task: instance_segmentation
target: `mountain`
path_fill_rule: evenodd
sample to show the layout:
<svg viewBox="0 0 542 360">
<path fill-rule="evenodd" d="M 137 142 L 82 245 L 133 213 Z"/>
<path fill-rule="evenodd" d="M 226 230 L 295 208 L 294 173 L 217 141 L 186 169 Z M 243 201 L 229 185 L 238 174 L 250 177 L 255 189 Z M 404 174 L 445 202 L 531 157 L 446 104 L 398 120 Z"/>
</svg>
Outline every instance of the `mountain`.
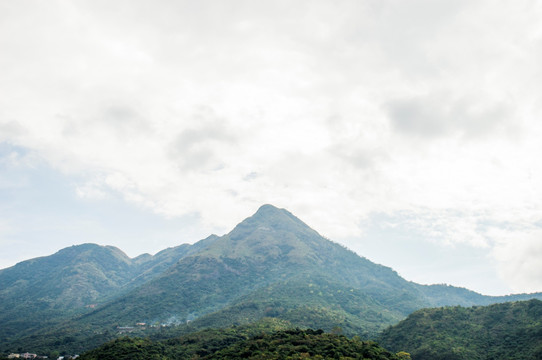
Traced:
<svg viewBox="0 0 542 360">
<path fill-rule="evenodd" d="M 487 297 L 465 289 L 442 285 L 426 286 L 407 281 L 390 268 L 376 264 L 323 237 L 285 209 L 279 209 L 271 205 L 264 205 L 252 216 L 241 222 L 229 233 L 220 237 L 212 236 L 193 245 L 182 245 L 157 254 L 153 257 L 146 255 L 133 259 L 121 257 L 125 263 L 126 275 L 113 274 L 117 288 L 111 289 L 96 298 L 97 306 L 76 317 L 42 329 L 29 331 L 0 342 L 0 349 L 12 349 L 22 344 L 34 351 L 54 348 L 80 352 L 116 337 L 126 329 L 144 334 L 162 333 L 161 327 L 135 327 L 135 324 L 164 325 L 180 325 L 174 330 L 179 334 L 211 327 L 247 324 L 270 316 L 288 321 L 295 326 L 327 329 L 342 328 L 345 334 L 372 337 L 388 326 L 396 323 L 417 309 L 433 306 L 482 304 L 511 300 L 506 297 Z M 58 284 L 70 284 L 65 280 L 57 278 Z M 540 293 L 524 297 L 542 297 Z"/>
<path fill-rule="evenodd" d="M 244 220 L 229 233 L 215 240 L 201 250 L 183 258 L 162 274 L 89 315 L 95 321 L 106 323 L 130 324 L 136 322 L 167 322 L 173 320 L 183 323 L 217 311 L 222 311 L 259 297 L 258 303 L 269 302 L 272 296 L 263 297 L 258 294 L 274 287 L 282 289 L 272 294 L 287 294 L 277 301 L 304 304 L 310 297 L 318 300 L 311 301 L 329 309 L 342 310 L 337 299 L 341 293 L 359 294 L 358 303 L 365 304 L 383 317 L 376 322 L 379 328 L 423 307 L 453 304 L 464 304 L 506 301 L 506 297 L 487 297 L 468 290 L 449 286 L 425 286 L 406 281 L 390 268 L 375 264 L 338 244 L 323 237 L 289 212 L 270 205 L 264 205 L 252 216 Z M 304 294 L 296 289 L 318 283 L 323 289 L 334 288 L 336 293 L 333 299 L 324 300 L 327 293 L 320 291 Z M 362 312 L 351 310 L 358 315 Z"/>
<path fill-rule="evenodd" d="M 411 353 L 413 360 L 475 360 L 479 359 L 506 360 L 529 360 L 542 359 L 542 301 L 536 300 L 503 303 L 482 307 L 453 307 L 426 309 L 420 310 L 410 315 L 398 324 L 384 331 L 377 341 L 385 347 L 396 350 L 400 349 Z"/>
<path fill-rule="evenodd" d="M 427 304 L 415 285 L 401 278 L 391 269 L 371 262 L 337 244 L 325 239 L 288 211 L 265 204 L 254 215 L 244 220 L 229 233 L 221 237 L 197 253 L 183 258 L 159 276 L 86 316 L 89 322 L 125 326 L 138 322 L 152 323 L 156 322 L 165 323 L 173 321 L 183 323 L 226 308 L 240 302 L 250 294 L 253 298 L 270 286 L 279 286 L 283 289 L 319 282 L 323 288 L 334 288 L 337 293 L 360 294 L 359 304 L 373 303 L 377 313 L 386 312 L 384 324 L 390 323 Z M 308 297 L 291 290 L 284 290 L 290 294 L 284 298 L 291 302 L 302 303 Z M 336 307 L 337 300 L 323 300 L 319 290 L 313 297 L 319 299 L 319 303 L 327 309 Z M 383 325 L 379 317 L 377 329 Z"/>
<path fill-rule="evenodd" d="M 50 256 L 37 258 L 21 262 L 12 267 L 0 271 L 0 339 L 4 342 L 19 338 L 34 331 L 53 326 L 74 315 L 91 311 L 94 307 L 128 291 L 156 276 L 183 257 L 201 249 L 214 241 L 218 237 L 212 236 L 193 245 L 185 244 L 177 247 L 166 249 L 153 256 L 147 254 L 134 259 L 130 258 L 118 248 L 93 244 L 84 244 L 65 248 Z"/>
</svg>

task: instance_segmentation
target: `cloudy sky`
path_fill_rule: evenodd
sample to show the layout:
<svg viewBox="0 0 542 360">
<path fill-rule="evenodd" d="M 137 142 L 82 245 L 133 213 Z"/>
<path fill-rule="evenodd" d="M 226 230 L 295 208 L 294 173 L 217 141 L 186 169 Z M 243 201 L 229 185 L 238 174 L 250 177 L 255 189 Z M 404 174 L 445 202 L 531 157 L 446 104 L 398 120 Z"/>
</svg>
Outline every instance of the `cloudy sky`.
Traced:
<svg viewBox="0 0 542 360">
<path fill-rule="evenodd" d="M 92 242 L 117 246 L 131 256 L 201 239 L 212 233 L 224 234 L 266 202 L 286 208 L 324 235 L 381 264 L 393 267 L 405 278 L 422 283 L 447 283 L 489 294 L 542 291 L 542 3 L 537 1 L 435 0 L 180 1 L 120 0 L 0 0 L 0 269 L 35 256 L 49 255 L 68 245 Z"/>
</svg>

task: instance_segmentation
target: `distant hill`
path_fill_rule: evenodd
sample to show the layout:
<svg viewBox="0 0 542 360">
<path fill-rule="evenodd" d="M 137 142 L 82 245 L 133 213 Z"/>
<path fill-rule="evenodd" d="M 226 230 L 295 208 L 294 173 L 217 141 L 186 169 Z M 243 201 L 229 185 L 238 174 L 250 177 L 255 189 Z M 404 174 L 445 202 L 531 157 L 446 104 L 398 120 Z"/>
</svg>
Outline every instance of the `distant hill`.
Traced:
<svg viewBox="0 0 542 360">
<path fill-rule="evenodd" d="M 373 337 L 381 330 L 421 308 L 433 306 L 486 304 L 516 299 L 508 297 L 487 297 L 465 289 L 442 285 L 426 286 L 407 281 L 390 268 L 376 264 L 323 237 L 285 209 L 264 205 L 252 216 L 241 222 L 229 233 L 221 237 L 211 236 L 193 245 L 183 245 L 160 252 L 154 256 L 146 255 L 131 260 L 117 249 L 92 245 L 71 248 L 74 254 L 59 262 L 56 255 L 38 261 L 52 262 L 51 284 L 44 280 L 42 291 L 55 302 L 62 302 L 54 286 L 69 292 L 75 287 L 73 278 L 62 274 L 78 274 L 76 284 L 84 284 L 72 301 L 72 309 L 92 301 L 99 305 L 74 317 L 64 317 L 49 326 L 18 332 L 0 340 L 0 351 L 22 346 L 31 351 L 54 349 L 81 352 L 118 336 L 136 324 L 178 325 L 176 331 L 180 334 L 211 327 L 247 324 L 268 317 L 286 320 L 294 326 L 329 330 L 340 326 L 345 334 Z M 3 297 L 13 303 L 18 299 L 15 286 L 26 277 L 44 278 L 46 271 L 33 272 L 42 266 L 25 266 L 27 270 L 11 275 L 20 264 L 0 272 L 0 280 L 8 273 L 11 281 L 4 289 L 11 297 Z M 24 322 L 24 316 L 8 307 L 4 307 L 6 317 Z M 24 301 L 28 309 L 41 309 L 38 297 Z M 517 297 L 542 297 L 540 293 Z M 145 331 L 152 332 L 158 328 L 147 326 Z M 95 294 L 88 299 L 82 296 L 87 293 Z M 95 249 L 86 253 L 85 247 Z M 144 333 L 139 326 L 136 331 Z"/>
<path fill-rule="evenodd" d="M 450 307 L 419 310 L 409 316 L 398 324 L 384 331 L 378 340 L 383 346 L 392 349 L 400 349 L 411 353 L 413 360 L 475 360 L 479 359 L 506 360 L 537 360 L 542 359 L 542 301 L 536 300 L 521 302 L 511 302 L 481 307 Z"/>
<path fill-rule="evenodd" d="M 415 285 L 423 295 L 430 307 L 451 306 L 458 305 L 463 306 L 486 305 L 505 302 L 529 300 L 530 299 L 542 299 L 542 293 L 521 294 L 517 294 L 502 296 L 489 296 L 480 294 L 464 288 L 441 284 L 433 285 Z"/>
</svg>

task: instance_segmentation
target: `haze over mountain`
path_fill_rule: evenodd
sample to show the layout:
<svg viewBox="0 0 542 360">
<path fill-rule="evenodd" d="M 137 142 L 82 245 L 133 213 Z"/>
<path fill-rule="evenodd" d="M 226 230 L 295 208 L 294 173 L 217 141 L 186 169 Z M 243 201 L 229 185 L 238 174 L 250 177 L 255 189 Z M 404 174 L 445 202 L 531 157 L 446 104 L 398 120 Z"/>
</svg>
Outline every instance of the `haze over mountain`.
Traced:
<svg viewBox="0 0 542 360">
<path fill-rule="evenodd" d="M 0 272 L 0 299 L 3 327 L 1 350 L 22 346 L 45 350 L 56 347 L 81 351 L 117 336 L 117 327 L 133 327 L 136 323 L 155 324 L 187 324 L 178 331 L 192 331 L 197 329 L 250 323 L 266 317 L 275 317 L 289 321 L 294 326 L 322 328 L 326 331 L 338 326 L 351 335 L 375 336 L 382 329 L 397 322 L 415 310 L 428 306 L 485 304 L 536 297 L 542 298 L 542 294 L 520 295 L 509 297 L 487 297 L 465 289 L 442 285 L 426 286 L 407 281 L 390 268 L 376 264 L 323 237 L 289 212 L 270 205 L 264 205 L 252 216 L 246 219 L 224 236 L 211 236 L 193 245 L 183 245 L 165 250 L 153 256 L 145 255 L 131 259 L 115 248 L 86 244 L 65 249 L 51 256 L 27 261 Z M 37 326 L 31 328 L 25 327 L 30 311 Z"/>
</svg>

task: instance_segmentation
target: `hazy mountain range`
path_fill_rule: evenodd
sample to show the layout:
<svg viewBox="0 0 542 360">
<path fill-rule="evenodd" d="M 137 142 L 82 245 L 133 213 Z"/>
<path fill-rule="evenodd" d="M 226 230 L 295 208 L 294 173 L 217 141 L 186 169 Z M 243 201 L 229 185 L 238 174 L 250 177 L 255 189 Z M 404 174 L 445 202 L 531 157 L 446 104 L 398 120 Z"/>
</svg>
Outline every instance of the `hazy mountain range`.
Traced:
<svg viewBox="0 0 542 360">
<path fill-rule="evenodd" d="M 495 297 L 482 295 L 466 289 L 443 285 L 421 285 L 405 280 L 390 268 L 376 264 L 323 237 L 289 212 L 270 205 L 264 205 L 252 216 L 246 219 L 224 236 L 211 236 L 192 245 L 186 244 L 164 250 L 153 256 L 147 254 L 131 259 L 116 247 L 85 244 L 66 248 L 53 255 L 29 260 L 0 271 L 0 352 L 25 351 L 44 352 L 52 350 L 79 352 L 95 347 L 126 332 L 157 336 L 162 332 L 187 333 L 209 327 L 224 327 L 251 323 L 266 318 L 277 318 L 299 327 L 321 328 L 328 331 L 339 326 L 345 334 L 374 337 L 390 325 L 395 324 L 413 312 L 422 308 L 452 305 L 472 306 L 535 298 L 542 299 L 542 293 Z M 162 326 L 171 324 L 179 325 L 173 329 Z"/>
</svg>

